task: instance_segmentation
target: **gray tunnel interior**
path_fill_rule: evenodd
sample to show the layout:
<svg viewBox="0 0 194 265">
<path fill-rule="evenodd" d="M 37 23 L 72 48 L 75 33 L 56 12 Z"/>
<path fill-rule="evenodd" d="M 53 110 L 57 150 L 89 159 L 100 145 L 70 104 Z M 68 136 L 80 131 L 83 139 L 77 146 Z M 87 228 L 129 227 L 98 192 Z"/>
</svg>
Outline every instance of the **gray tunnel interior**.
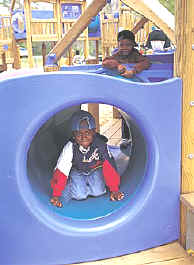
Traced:
<svg viewBox="0 0 194 265">
<path fill-rule="evenodd" d="M 120 190 L 124 192 L 125 196 L 124 200 L 116 202 L 109 201 L 109 191 L 103 196 L 96 198 L 88 198 L 87 200 L 79 201 L 72 200 L 67 203 L 64 203 L 64 208 L 57 208 L 51 205 L 49 201 L 51 194 L 50 182 L 55 165 L 64 145 L 71 136 L 71 130 L 69 120 L 71 116 L 76 110 L 81 109 L 78 105 L 63 110 L 59 112 L 52 117 L 40 128 L 30 144 L 27 161 L 27 173 L 32 191 L 39 202 L 52 211 L 64 217 L 84 220 L 100 218 L 109 214 L 117 210 L 121 207 L 129 203 L 131 198 L 135 195 L 137 189 L 141 188 L 141 184 L 143 183 L 146 165 L 147 161 L 146 142 L 140 130 L 137 126 L 135 121 L 128 115 L 122 112 L 122 114 L 127 124 L 129 124 L 132 136 L 132 152 L 130 158 L 126 151 L 122 152 L 119 147 L 113 146 L 109 147 L 115 158 L 118 170 L 121 176 L 121 183 Z"/>
</svg>

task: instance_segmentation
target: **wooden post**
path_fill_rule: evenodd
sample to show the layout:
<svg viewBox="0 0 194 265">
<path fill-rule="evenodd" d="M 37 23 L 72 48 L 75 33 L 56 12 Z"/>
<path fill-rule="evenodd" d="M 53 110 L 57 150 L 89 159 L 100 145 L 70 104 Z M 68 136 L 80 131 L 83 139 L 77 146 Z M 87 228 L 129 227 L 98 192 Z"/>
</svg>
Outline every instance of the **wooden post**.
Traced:
<svg viewBox="0 0 194 265">
<path fill-rule="evenodd" d="M 120 119 L 121 117 L 120 113 L 116 107 L 113 107 L 113 119 Z"/>
<path fill-rule="evenodd" d="M 148 19 L 144 17 L 142 17 L 139 21 L 134 27 L 132 30 L 133 33 L 135 34 L 141 29 L 145 26 L 143 25 L 148 22 Z"/>
<path fill-rule="evenodd" d="M 73 59 L 73 51 L 71 46 L 68 51 L 69 61 L 69 65 L 72 65 Z"/>
<path fill-rule="evenodd" d="M 87 26 L 83 33 L 84 35 L 84 57 L 86 60 L 89 56 L 89 44 L 88 33 L 88 29 Z M 84 1 L 82 5 L 82 14 L 84 13 L 87 7 L 87 5 L 86 0 L 84 0 Z"/>
<path fill-rule="evenodd" d="M 29 67 L 32 68 L 33 68 L 34 62 L 33 58 L 32 45 L 32 41 L 31 34 L 32 36 L 31 27 L 31 20 L 32 18 L 30 4 L 30 0 L 24 0 L 24 10 L 26 25 L 26 38 L 28 54 L 28 59 Z"/>
<path fill-rule="evenodd" d="M 0 64 L 0 73 L 4 71 L 7 71 L 6 55 L 5 52 L 2 52 L 1 56 L 2 64 L 1 66 Z"/>
<path fill-rule="evenodd" d="M 109 47 L 106 47 L 105 52 L 105 56 L 110 56 L 110 51 Z"/>
<path fill-rule="evenodd" d="M 15 39 L 13 35 L 13 41 L 12 45 L 13 51 L 13 55 L 14 59 L 13 66 L 14 69 L 19 69 L 21 68 L 21 64 L 20 53 L 18 44 L 17 44 Z"/>
<path fill-rule="evenodd" d="M 177 48 L 175 56 L 175 76 L 181 77 L 183 81 L 183 97 L 182 130 L 182 193 L 194 192 L 194 88 L 194 50 L 192 50 L 192 44 L 194 44 L 194 16 L 193 18 L 194 9 L 193 0 L 176 0 L 176 42 Z"/>
<path fill-rule="evenodd" d="M 58 0 L 54 5 L 54 10 L 55 10 L 54 14 L 54 18 L 58 19 L 57 20 L 57 30 L 58 40 L 61 40 L 62 36 L 62 26 L 61 19 L 62 21 L 61 6 L 61 1 Z"/>
<path fill-rule="evenodd" d="M 11 9 L 10 7 L 11 13 L 14 9 L 16 0 L 12 0 L 11 3 Z"/>
<path fill-rule="evenodd" d="M 95 49 L 96 54 L 96 59 L 98 64 L 99 62 L 99 41 L 97 38 L 95 41 L 96 46 L 95 44 L 96 50 Z"/>
<path fill-rule="evenodd" d="M 194 191 L 194 88 L 194 49 L 191 48 L 194 43 L 194 9 L 193 0 L 176 0 L 176 12 L 175 16 L 176 20 L 176 27 L 175 31 L 176 41 L 175 68 L 175 76 L 181 77 L 183 81 L 183 98 L 182 102 L 183 106 L 182 115 L 182 178 L 181 193 L 189 193 Z M 181 217 L 181 239 L 185 238 L 184 237 L 184 232 L 185 228 L 184 215 L 182 214 Z M 183 213 L 184 211 L 182 208 L 181 211 Z"/>
<path fill-rule="evenodd" d="M 11 55 L 14 59 L 14 61 L 12 65 L 13 68 L 16 69 L 20 69 L 21 67 L 21 63 L 20 54 L 19 47 L 17 43 L 14 35 L 13 29 L 11 26 L 11 36 L 12 40 Z M 12 13 L 14 9 L 15 4 L 15 0 L 12 0 L 11 3 L 11 17 L 12 19 Z M 11 21 L 11 19 L 9 20 Z"/>
<path fill-rule="evenodd" d="M 42 44 L 42 54 L 43 62 L 43 66 L 44 68 L 46 57 L 46 45 L 44 41 Z"/>
<path fill-rule="evenodd" d="M 88 103 L 88 112 L 89 112 L 94 116 L 96 123 L 96 131 L 99 132 L 100 132 L 99 117 L 99 104 L 97 103 Z"/>
</svg>

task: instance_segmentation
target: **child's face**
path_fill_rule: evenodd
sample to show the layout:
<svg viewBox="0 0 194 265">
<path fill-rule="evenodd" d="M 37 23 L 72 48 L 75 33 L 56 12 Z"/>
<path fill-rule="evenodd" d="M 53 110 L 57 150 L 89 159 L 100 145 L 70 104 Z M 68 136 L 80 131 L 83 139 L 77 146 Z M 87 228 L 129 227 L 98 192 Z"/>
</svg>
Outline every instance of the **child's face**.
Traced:
<svg viewBox="0 0 194 265">
<path fill-rule="evenodd" d="M 131 53 L 132 50 L 134 46 L 134 44 L 131 40 L 127 39 L 122 39 L 124 40 L 120 40 L 118 43 L 119 54 L 123 56 L 126 56 Z"/>
<path fill-rule="evenodd" d="M 95 131 L 90 129 L 80 129 L 79 131 L 75 131 L 74 133 L 75 141 L 80 145 L 85 148 L 86 148 L 93 142 L 93 138 L 95 133 Z"/>
</svg>

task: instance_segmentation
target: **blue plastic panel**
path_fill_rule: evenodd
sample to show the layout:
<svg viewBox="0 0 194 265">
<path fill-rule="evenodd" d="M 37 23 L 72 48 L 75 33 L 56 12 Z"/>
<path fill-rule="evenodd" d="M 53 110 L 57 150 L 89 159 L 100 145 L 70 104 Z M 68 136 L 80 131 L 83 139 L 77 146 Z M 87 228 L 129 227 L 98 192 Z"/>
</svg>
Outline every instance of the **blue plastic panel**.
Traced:
<svg viewBox="0 0 194 265">
<path fill-rule="evenodd" d="M 0 82 L 0 120 L 1 124 L 0 137 L 0 151 L 1 161 L 0 168 L 1 202 L 0 206 L 1 216 L 0 226 L 1 242 L 1 264 L 6 265 L 36 265 L 66 264 L 106 258 L 130 253 L 160 245 L 176 240 L 179 236 L 179 202 L 180 180 L 180 153 L 181 131 L 181 80 L 177 78 L 159 83 L 133 83 L 127 80 L 90 73 L 60 72 L 12 78 Z M 37 198 L 29 179 L 27 166 L 28 158 L 28 151 L 34 137 L 41 127 L 54 115 L 60 111 L 87 102 L 104 103 L 116 106 L 132 117 L 145 142 L 146 148 L 146 161 L 141 184 L 133 195 L 126 197 L 125 203 L 118 209 L 115 202 L 115 211 L 108 215 L 91 220 L 79 220 L 61 216 L 45 205 Z M 134 163 L 133 174 L 143 174 L 138 171 L 141 161 L 137 159 Z M 137 156 L 141 151 L 141 145 L 139 150 Z M 106 203 L 112 203 L 107 199 Z M 77 212 L 81 208 L 77 207 Z"/>
</svg>

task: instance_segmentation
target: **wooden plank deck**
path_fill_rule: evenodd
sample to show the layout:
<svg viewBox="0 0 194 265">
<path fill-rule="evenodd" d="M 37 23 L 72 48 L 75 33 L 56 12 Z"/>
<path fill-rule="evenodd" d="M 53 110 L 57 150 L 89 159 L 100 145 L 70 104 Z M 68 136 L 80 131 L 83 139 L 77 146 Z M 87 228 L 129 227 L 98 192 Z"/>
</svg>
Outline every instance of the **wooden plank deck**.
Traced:
<svg viewBox="0 0 194 265">
<path fill-rule="evenodd" d="M 101 129 L 100 127 L 100 133 L 107 137 L 108 139 L 108 144 L 111 145 L 119 145 L 119 144 L 121 140 L 121 119 L 112 119 L 106 123 Z"/>
<path fill-rule="evenodd" d="M 194 257 L 189 256 L 186 251 L 182 248 L 178 242 L 174 242 L 169 244 L 154 248 L 136 253 L 114 258 L 96 261 L 92 262 L 80 263 L 82 265 L 194 265 Z M 77 264 L 73 264 L 71 265 L 75 265 Z"/>
</svg>

